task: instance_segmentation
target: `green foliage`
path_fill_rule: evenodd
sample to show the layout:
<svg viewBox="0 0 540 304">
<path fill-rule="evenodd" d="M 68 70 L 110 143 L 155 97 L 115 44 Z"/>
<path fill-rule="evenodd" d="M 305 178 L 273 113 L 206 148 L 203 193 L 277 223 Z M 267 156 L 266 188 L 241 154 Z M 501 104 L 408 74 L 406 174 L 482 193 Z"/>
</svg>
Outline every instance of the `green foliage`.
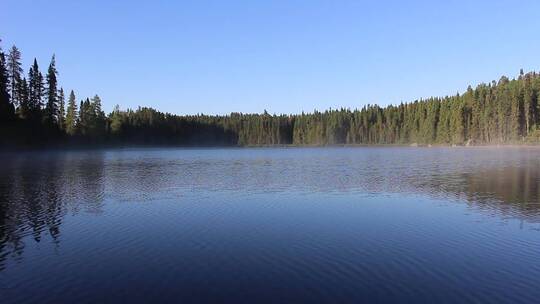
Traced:
<svg viewBox="0 0 540 304">
<path fill-rule="evenodd" d="M 75 94 L 73 90 L 71 90 L 68 102 L 67 110 L 65 120 L 65 130 L 66 134 L 72 136 L 76 134 L 77 121 L 78 113 Z"/>
<path fill-rule="evenodd" d="M 29 84 L 28 88 L 29 93 L 27 118 L 34 122 L 41 120 L 42 114 L 43 99 L 44 87 L 43 77 L 40 71 L 38 66 L 37 59 L 34 59 L 34 63 L 30 68 L 28 78 L 29 76 Z"/>
<path fill-rule="evenodd" d="M 59 121 L 59 107 L 58 100 L 57 77 L 57 73 L 55 60 L 55 56 L 53 55 L 50 63 L 46 77 L 47 89 L 47 98 L 45 106 L 45 118 L 46 122 L 49 126 L 58 125 Z"/>
<path fill-rule="evenodd" d="M 59 106 L 58 113 L 58 126 L 60 130 L 65 131 L 65 119 L 66 115 L 65 110 L 65 96 L 63 88 L 59 88 L 61 89 L 58 92 L 58 102 Z"/>
<path fill-rule="evenodd" d="M 30 96 L 28 84 L 26 78 L 23 78 L 17 85 L 17 91 L 19 103 L 19 107 L 18 107 L 16 112 L 17 112 L 20 118 L 25 120 L 29 118 L 30 116 Z"/>
<path fill-rule="evenodd" d="M 17 89 L 22 77 L 23 69 L 21 63 L 21 53 L 19 49 L 14 45 L 13 45 L 8 54 L 7 59 L 7 64 L 9 80 L 9 88 L 11 97 L 11 101 L 14 106 L 19 106 L 19 101 L 18 91 Z"/>
<path fill-rule="evenodd" d="M 20 130 L 36 130 L 37 122 L 42 123 L 41 116 L 45 117 L 45 123 L 57 126 L 58 132 L 48 133 L 46 140 L 61 138 L 70 141 L 96 143 L 195 145 L 330 145 L 353 144 L 486 144 L 540 142 L 539 100 L 540 92 L 540 75 L 536 73 L 520 73 L 519 78 L 511 80 L 504 76 L 498 81 L 467 88 L 466 93 L 438 98 L 430 98 L 384 107 L 369 104 L 359 109 L 331 109 L 323 112 L 303 113 L 296 115 L 256 114 L 232 113 L 224 116 L 198 115 L 179 116 L 144 107 L 133 110 L 121 110 L 117 105 L 107 117 L 102 109 L 102 102 L 99 96 L 83 99 L 77 109 L 75 93 L 71 90 L 65 115 L 63 90 L 57 91 L 57 73 L 54 55 L 47 73 L 47 91 L 44 90 L 43 78 L 35 59 L 26 80 L 20 77 L 20 52 L 13 46 L 8 61 L 0 51 L 0 104 L 3 116 L 10 112 Z M 30 142 L 41 136 L 39 132 L 23 133 L 30 137 Z M 16 97 L 10 98 L 10 90 Z"/>
<path fill-rule="evenodd" d="M 5 55 L 0 48 L 0 125 L 1 123 L 13 120 L 14 116 L 14 107 L 10 99 L 9 90 L 9 83 L 8 72 L 6 66 L 6 62 Z"/>
</svg>

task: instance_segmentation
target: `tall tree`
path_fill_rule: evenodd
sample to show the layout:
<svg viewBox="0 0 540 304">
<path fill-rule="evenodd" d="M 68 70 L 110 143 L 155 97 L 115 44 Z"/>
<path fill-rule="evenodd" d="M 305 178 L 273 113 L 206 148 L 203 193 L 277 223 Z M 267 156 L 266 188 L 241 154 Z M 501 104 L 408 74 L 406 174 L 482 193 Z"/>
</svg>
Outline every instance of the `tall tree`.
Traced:
<svg viewBox="0 0 540 304">
<path fill-rule="evenodd" d="M 98 119 L 102 121 L 105 119 L 105 114 L 103 110 L 102 109 L 102 103 L 101 98 L 97 95 L 95 95 L 92 99 L 93 109 L 94 107 L 95 114 L 97 118 Z"/>
<path fill-rule="evenodd" d="M 89 103 L 88 98 L 86 101 L 82 100 L 80 102 L 79 109 L 79 113 L 77 121 L 77 132 L 81 135 L 87 135 L 88 124 L 87 119 L 88 121 L 88 109 Z"/>
<path fill-rule="evenodd" d="M 103 110 L 102 109 L 102 103 L 101 98 L 97 95 L 95 95 L 92 99 L 92 108 L 94 112 L 94 116 L 93 114 L 94 119 L 93 124 L 94 132 L 97 136 L 101 136 L 100 137 L 104 135 L 106 131 L 106 127 L 107 123 L 105 114 Z"/>
<path fill-rule="evenodd" d="M 0 124 L 12 120 L 14 116 L 14 109 L 13 105 L 10 100 L 9 89 L 9 80 L 7 71 L 6 66 L 6 62 L 5 55 L 0 47 Z"/>
<path fill-rule="evenodd" d="M 29 71 L 29 109 L 30 119 L 37 120 L 41 118 L 41 113 L 43 98 L 44 87 L 43 78 L 38 66 L 37 59 L 34 59 L 34 62 Z"/>
<path fill-rule="evenodd" d="M 17 47 L 13 45 L 9 52 L 7 63 L 9 77 L 10 89 L 11 101 L 14 106 L 17 107 L 19 106 L 19 100 L 17 92 L 17 85 L 21 79 L 21 75 L 23 71 L 21 64 L 21 53 Z"/>
<path fill-rule="evenodd" d="M 58 117 L 59 112 L 58 101 L 57 76 L 57 72 L 55 64 L 55 55 L 53 55 L 50 63 L 46 77 L 47 87 L 47 99 L 45 109 L 45 118 L 48 124 L 53 125 L 58 125 L 59 120 Z"/>
<path fill-rule="evenodd" d="M 31 108 L 29 98 L 29 91 L 28 84 L 26 78 L 24 78 L 18 83 L 17 88 L 17 93 L 19 97 L 19 101 L 20 103 L 18 109 L 17 108 L 17 113 L 21 118 L 25 119 L 29 118 L 30 114 L 30 110 Z"/>
<path fill-rule="evenodd" d="M 66 133 L 69 135 L 74 135 L 76 134 L 77 122 L 77 107 L 75 94 L 73 90 L 71 90 L 68 102 L 66 117 L 65 123 L 66 125 Z"/>
<path fill-rule="evenodd" d="M 58 101 L 59 105 L 58 120 L 58 125 L 61 130 L 65 131 L 65 96 L 63 88 L 60 88 L 59 92 L 58 93 Z"/>
</svg>

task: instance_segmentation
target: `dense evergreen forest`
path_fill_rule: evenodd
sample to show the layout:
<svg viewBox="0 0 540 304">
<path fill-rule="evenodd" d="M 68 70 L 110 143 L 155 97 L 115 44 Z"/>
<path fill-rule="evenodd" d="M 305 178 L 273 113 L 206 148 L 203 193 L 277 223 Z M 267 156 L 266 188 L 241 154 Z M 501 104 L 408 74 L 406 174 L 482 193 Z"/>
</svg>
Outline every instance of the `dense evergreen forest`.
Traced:
<svg viewBox="0 0 540 304">
<path fill-rule="evenodd" d="M 66 92 L 59 84 L 54 54 L 44 76 L 35 58 L 26 75 L 21 64 L 21 51 L 14 45 L 6 53 L 0 48 L 0 146 L 9 147 L 71 145 L 236 145 L 240 146 L 265 145 L 408 144 L 494 144 L 535 143 L 540 142 L 540 74 L 521 72 L 516 80 L 502 77 L 497 81 L 468 88 L 463 94 L 443 97 L 436 97 L 384 107 L 368 105 L 356 110 L 343 109 L 293 115 L 250 114 L 234 113 L 225 116 L 197 115 L 179 116 L 144 107 L 133 110 L 122 110 L 117 106 L 108 116 L 103 112 L 100 96 L 78 99 L 74 91 Z"/>
</svg>

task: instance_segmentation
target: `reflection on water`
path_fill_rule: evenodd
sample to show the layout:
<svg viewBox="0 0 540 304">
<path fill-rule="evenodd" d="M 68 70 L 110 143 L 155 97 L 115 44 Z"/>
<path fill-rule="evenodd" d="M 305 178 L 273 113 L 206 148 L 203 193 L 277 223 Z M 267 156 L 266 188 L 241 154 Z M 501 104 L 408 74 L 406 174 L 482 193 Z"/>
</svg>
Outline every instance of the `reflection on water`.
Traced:
<svg viewBox="0 0 540 304">
<path fill-rule="evenodd" d="M 48 238 L 57 245 L 63 217 L 67 210 L 77 214 L 81 209 L 87 212 L 100 212 L 104 190 L 102 177 L 104 166 L 102 153 L 74 155 L 60 153 L 38 155 L 31 153 L 19 157 L 11 155 L 4 157 L 1 162 L 5 165 L 1 173 L 0 196 L 0 271 L 5 267 L 5 260 L 10 256 L 16 259 L 20 258 L 25 247 L 24 236 L 30 236 L 34 242 L 40 242 L 43 237 Z"/>
<path fill-rule="evenodd" d="M 263 257 L 279 249 L 275 238 L 279 230 L 267 217 L 278 214 L 274 221 L 288 223 L 282 217 L 297 210 L 294 202 L 304 202 L 303 195 L 309 197 L 307 210 L 316 210 L 322 226 L 326 225 L 325 218 L 333 215 L 320 204 L 325 202 L 333 206 L 332 212 L 347 212 L 351 206 L 342 202 L 389 200 L 393 204 L 379 203 L 377 221 L 385 227 L 406 227 L 415 233 L 433 233 L 433 238 L 448 237 L 432 223 L 426 228 L 415 222 L 401 222 L 394 210 L 415 210 L 422 199 L 422 210 L 435 214 L 441 210 L 441 203 L 467 207 L 468 212 L 503 222 L 511 218 L 527 223 L 537 230 L 540 217 L 540 149 L 533 148 L 475 149 L 355 148 L 308 149 L 147 149 L 5 154 L 1 156 L 0 185 L 0 286 L 17 277 L 9 270 L 24 266 L 27 246 L 35 259 L 47 264 L 38 244 L 43 243 L 53 246 L 56 253 L 87 247 L 72 241 L 62 249 L 63 234 L 68 240 L 79 235 L 94 236 L 91 231 L 79 229 L 100 217 L 115 228 L 108 232 L 111 244 L 122 244 L 130 248 L 152 248 L 154 257 L 165 259 L 170 254 L 187 255 L 187 250 L 152 244 L 139 221 L 151 218 L 165 208 L 183 214 L 159 216 L 164 220 L 172 220 L 167 232 L 159 230 L 160 235 L 186 233 L 181 240 L 206 236 L 210 225 L 234 210 L 244 213 L 222 223 L 223 235 L 197 241 L 199 246 L 213 252 L 227 250 L 223 236 L 231 232 L 234 240 L 246 231 L 234 230 L 234 224 L 254 231 L 259 247 L 269 246 Z M 392 250 L 407 250 L 384 240 L 355 235 L 358 242 L 373 241 L 372 246 L 391 246 Z M 270 263 L 282 263 L 286 260 L 302 256 L 302 249 L 282 253 Z M 358 253 L 352 254 L 333 266 L 354 269 Z M 350 232 L 336 222 L 333 226 L 334 240 Z M 308 211 L 296 215 L 295 221 L 313 221 L 313 215 Z M 129 214 L 140 204 L 145 208 L 142 217 Z M 343 243 L 334 245 L 344 250 L 358 250 L 353 245 Z M 343 270 L 352 281 L 363 278 L 362 272 L 351 274 Z M 411 290 L 402 286 L 386 292 L 401 294 Z M 235 251 L 248 245 L 249 236 L 246 240 L 236 244 Z M 367 224 L 356 222 L 356 235 Z M 314 227 L 307 225 L 294 227 L 307 232 Z M 109 254 L 118 254 L 122 249 L 111 246 Z M 217 261 L 216 255 L 203 258 L 209 263 Z M 16 301 L 20 294 L 12 289 L 11 300 Z M 459 223 L 467 220 L 464 214 L 453 219 Z M 198 271 L 191 269 L 190 278 L 198 277 Z M 528 301 L 527 294 L 512 299 Z M 328 296 L 333 299 L 335 290 L 329 287 Z M 19 279 L 24 281 L 25 273 L 19 270 Z M 530 260 L 540 263 L 540 258 L 533 255 Z M 211 221 L 198 227 L 198 220 Z M 228 207 L 213 205 L 218 200 Z M 199 257 L 185 257 L 199 263 Z M 403 264 L 397 271 L 408 271 Z M 380 283 L 385 280 L 384 276 L 374 280 Z M 462 238 L 466 250 L 470 244 Z M 409 252 L 413 264 L 415 252 Z M 360 299 L 352 295 L 344 300 Z M 460 274 L 465 277 L 472 267 Z M 184 280 L 176 282 L 190 287 Z M 540 274 L 540 270 L 533 267 L 535 274 Z M 163 208 L 162 202 L 172 202 Z M 389 266 L 379 266 L 383 272 Z M 63 223 L 68 219 L 72 222 L 68 225 Z M 523 285 L 527 287 L 540 280 Z M 190 232 L 180 232 L 179 227 Z M 383 230 L 382 236 L 391 230 Z M 534 242 L 528 246 L 540 245 Z"/>
<path fill-rule="evenodd" d="M 538 161 L 530 162 L 520 167 L 510 167 L 494 168 L 465 176 L 465 193 L 468 201 L 471 205 L 475 205 L 481 209 L 495 209 L 506 215 L 511 216 L 515 214 L 521 215 L 531 221 L 537 222 L 540 217 L 540 167 Z"/>
</svg>

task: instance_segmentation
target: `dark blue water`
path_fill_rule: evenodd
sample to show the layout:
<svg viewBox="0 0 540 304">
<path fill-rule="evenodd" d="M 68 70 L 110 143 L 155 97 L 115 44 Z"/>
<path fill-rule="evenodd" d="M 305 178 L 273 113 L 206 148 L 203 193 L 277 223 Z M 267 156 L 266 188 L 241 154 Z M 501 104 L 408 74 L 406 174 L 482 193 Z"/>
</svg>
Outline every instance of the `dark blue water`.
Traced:
<svg viewBox="0 0 540 304">
<path fill-rule="evenodd" d="M 538 303 L 540 299 L 540 148 L 291 148 L 287 149 L 140 149 L 4 154 L 0 158 L 0 303 L 64 303 L 167 302 L 298 303 L 302 302 L 353 303 Z"/>
</svg>

